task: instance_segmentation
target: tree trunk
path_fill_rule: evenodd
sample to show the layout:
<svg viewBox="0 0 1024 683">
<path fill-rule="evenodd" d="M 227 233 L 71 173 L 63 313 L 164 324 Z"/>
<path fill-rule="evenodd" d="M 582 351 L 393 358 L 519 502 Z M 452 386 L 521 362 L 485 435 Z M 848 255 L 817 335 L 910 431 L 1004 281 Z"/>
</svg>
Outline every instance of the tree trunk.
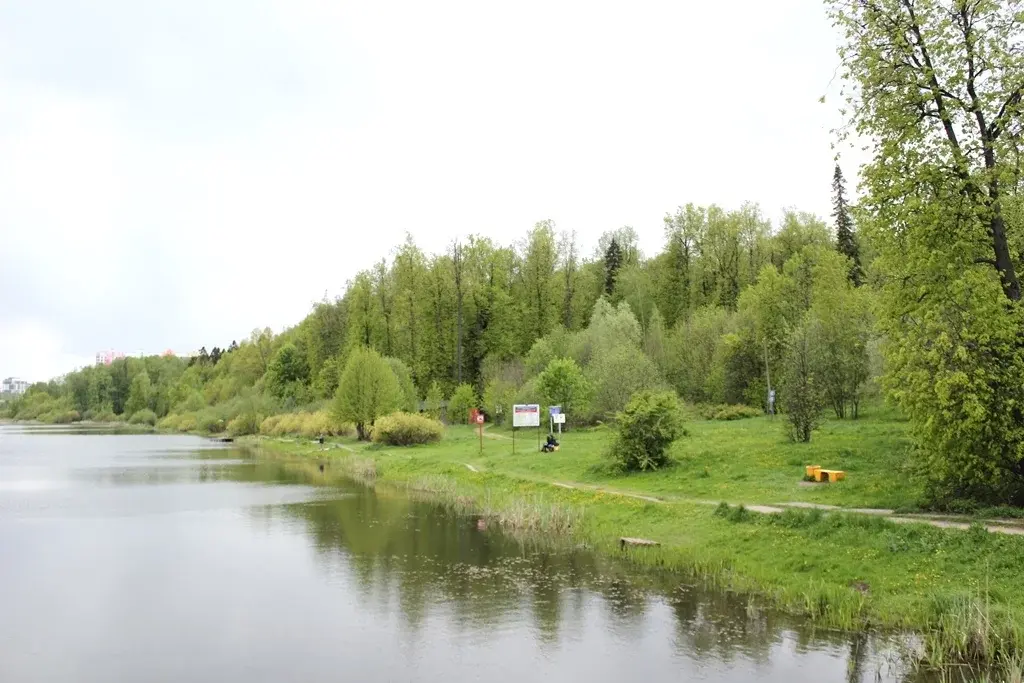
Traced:
<svg viewBox="0 0 1024 683">
<path fill-rule="evenodd" d="M 1013 301 L 1019 301 L 1021 297 L 1021 291 L 1009 249 L 1006 233 L 1005 224 L 1001 209 L 1000 192 L 997 180 L 993 179 L 989 185 L 989 195 L 993 214 L 990 220 L 990 232 L 993 244 L 995 266 L 999 273 L 1003 290 L 1007 298 Z"/>
</svg>

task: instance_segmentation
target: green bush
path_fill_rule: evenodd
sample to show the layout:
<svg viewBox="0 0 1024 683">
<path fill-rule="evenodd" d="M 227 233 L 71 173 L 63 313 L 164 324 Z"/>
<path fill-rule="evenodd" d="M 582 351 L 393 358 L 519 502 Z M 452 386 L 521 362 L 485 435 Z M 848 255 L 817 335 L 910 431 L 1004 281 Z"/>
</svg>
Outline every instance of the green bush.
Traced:
<svg viewBox="0 0 1024 683">
<path fill-rule="evenodd" d="M 685 434 L 678 398 L 674 392 L 661 392 L 641 391 L 634 395 L 617 418 L 618 433 L 612 445 L 611 456 L 617 466 L 626 471 L 654 470 L 668 463 L 667 451 L 674 441 Z"/>
<path fill-rule="evenodd" d="M 141 409 L 130 415 L 129 424 L 146 424 L 154 427 L 157 421 L 157 416 L 152 410 L 146 409 Z"/>
<path fill-rule="evenodd" d="M 376 420 L 373 430 L 372 436 L 373 442 L 396 446 L 404 446 L 437 442 L 441 439 L 443 432 L 443 425 L 438 421 L 421 415 L 396 412 Z"/>
<path fill-rule="evenodd" d="M 272 415 L 263 420 L 259 425 L 258 432 L 264 435 L 271 436 L 298 435 L 311 438 L 322 436 L 342 436 L 351 434 L 354 428 L 350 423 L 338 422 L 335 416 L 325 410 L 321 410 L 312 413 L 304 412 Z"/>
<path fill-rule="evenodd" d="M 258 433 L 262 422 L 261 417 L 253 413 L 247 413 L 237 416 L 229 421 L 226 428 L 228 433 L 233 436 L 240 436 L 254 434 Z"/>
<path fill-rule="evenodd" d="M 461 384 L 455 390 L 448 404 L 447 419 L 450 424 L 469 424 L 469 413 L 471 409 L 479 407 L 479 401 L 472 386 L 468 384 Z"/>
<path fill-rule="evenodd" d="M 197 431 L 198 427 L 197 417 L 195 413 L 185 413 L 180 416 L 177 425 L 177 430 L 181 432 L 190 432 Z"/>
<path fill-rule="evenodd" d="M 55 424 L 68 424 L 80 421 L 81 420 L 81 416 L 77 410 L 67 410 L 65 411 L 57 411 L 47 414 L 45 421 Z"/>
<path fill-rule="evenodd" d="M 764 414 L 762 410 L 743 404 L 718 404 L 702 406 L 699 412 L 704 419 L 729 421 L 734 420 L 758 417 Z"/>
<path fill-rule="evenodd" d="M 179 429 L 179 425 L 182 416 L 177 414 L 172 413 L 158 420 L 156 425 L 160 430 L 176 431 Z"/>
<path fill-rule="evenodd" d="M 221 432 L 225 429 L 226 423 L 224 419 L 215 411 L 211 409 L 206 409 L 196 414 L 196 425 L 198 430 L 205 433 L 217 433 Z"/>
</svg>

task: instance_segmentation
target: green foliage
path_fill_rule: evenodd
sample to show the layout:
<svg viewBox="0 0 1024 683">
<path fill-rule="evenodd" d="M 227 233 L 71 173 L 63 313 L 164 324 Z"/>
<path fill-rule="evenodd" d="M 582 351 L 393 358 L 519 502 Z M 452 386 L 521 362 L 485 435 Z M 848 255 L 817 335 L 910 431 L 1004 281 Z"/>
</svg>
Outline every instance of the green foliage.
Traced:
<svg viewBox="0 0 1024 683">
<path fill-rule="evenodd" d="M 129 395 L 124 407 L 124 413 L 134 416 L 138 412 L 144 410 L 149 409 L 152 397 L 152 392 L 151 381 L 148 373 L 144 370 L 135 375 L 131 382 Z"/>
<path fill-rule="evenodd" d="M 282 345 L 272 357 L 266 375 L 265 385 L 271 394 L 278 398 L 284 399 L 289 398 L 300 400 L 305 397 L 305 385 L 308 375 L 308 369 L 305 359 L 299 351 L 295 344 L 289 342 Z"/>
<path fill-rule="evenodd" d="M 313 389 L 316 396 L 320 398 L 331 398 L 336 392 L 340 376 L 340 371 L 336 358 L 331 357 L 324 360 L 320 370 L 317 374 Z"/>
<path fill-rule="evenodd" d="M 859 286 L 863 278 L 859 249 L 856 238 L 855 228 L 846 196 L 845 180 L 840 165 L 836 162 L 833 178 L 833 215 L 836 227 L 836 249 L 849 260 L 850 266 L 848 272 L 849 279 L 855 286 Z"/>
<path fill-rule="evenodd" d="M 435 381 L 430 385 L 425 398 L 425 412 L 431 418 L 439 420 L 441 415 L 442 404 L 444 400 L 443 394 L 439 384 Z"/>
<path fill-rule="evenodd" d="M 395 446 L 405 446 L 430 443 L 440 441 L 443 434 L 443 425 L 438 421 L 421 415 L 398 412 L 379 418 L 374 426 L 372 438 L 374 442 Z"/>
<path fill-rule="evenodd" d="M 1023 227 L 1013 207 L 1020 199 L 1019 170 L 1020 73 L 1024 72 L 1024 55 L 1017 48 L 1024 34 L 1015 3 L 930 0 L 861 4 L 829 0 L 829 13 L 843 36 L 842 53 L 851 131 L 870 141 L 872 160 L 861 172 L 864 193 L 857 219 L 877 256 L 872 266 L 882 283 L 879 323 L 886 337 L 887 385 L 892 397 L 911 417 L 921 471 L 932 476 L 932 497 L 937 502 L 965 496 L 986 502 L 1024 504 L 1024 354 L 1018 269 Z"/>
<path fill-rule="evenodd" d="M 764 414 L 762 410 L 741 404 L 719 404 L 702 406 L 700 410 L 701 416 L 709 420 L 718 420 L 727 421 L 759 417 Z"/>
<path fill-rule="evenodd" d="M 604 253 L 605 278 L 604 291 L 605 296 L 610 297 L 614 294 L 618 273 L 623 263 L 623 254 L 616 238 L 612 237 L 608 246 Z"/>
<path fill-rule="evenodd" d="M 622 410 L 631 397 L 638 391 L 655 389 L 663 387 L 663 381 L 654 362 L 638 348 L 631 345 L 623 344 L 601 355 L 587 371 L 587 381 L 592 390 L 593 397 L 592 408 L 599 418 L 607 418 Z"/>
<path fill-rule="evenodd" d="M 132 414 L 128 421 L 131 424 L 144 424 L 154 426 L 157 421 L 157 416 L 153 411 L 147 408 L 143 408 Z"/>
<path fill-rule="evenodd" d="M 330 412 L 323 410 L 312 412 L 287 413 L 266 417 L 259 425 L 258 432 L 264 435 L 273 436 L 296 435 L 309 438 L 316 438 L 320 436 L 342 436 L 350 434 L 353 430 L 352 425 L 338 422 Z"/>
<path fill-rule="evenodd" d="M 682 416 L 677 397 L 673 392 L 660 392 L 642 391 L 633 396 L 617 418 L 617 434 L 609 454 L 616 465 L 626 471 L 641 471 L 658 469 L 668 463 L 668 449 L 678 438 L 684 435 Z"/>
<path fill-rule="evenodd" d="M 696 311 L 687 319 L 680 321 L 668 340 L 668 379 L 682 398 L 696 403 L 709 402 L 721 402 L 725 400 L 724 391 L 727 335 L 737 327 L 736 315 L 720 307 L 704 307 Z M 744 377 L 743 386 L 747 383 Z"/>
<path fill-rule="evenodd" d="M 808 320 L 797 328 L 790 337 L 783 367 L 780 393 L 790 427 L 789 436 L 796 442 L 809 442 L 813 431 L 819 426 L 823 409 L 825 405 L 825 392 L 817 366 L 814 348 L 817 327 L 813 320 Z"/>
<path fill-rule="evenodd" d="M 537 377 L 536 388 L 546 405 L 558 405 L 567 416 L 567 420 L 573 420 L 577 413 L 585 413 L 588 407 L 591 392 L 590 386 L 582 371 L 573 359 L 566 358 L 552 360 L 545 370 Z"/>
<path fill-rule="evenodd" d="M 352 352 L 341 377 L 332 408 L 334 416 L 340 421 L 354 423 L 360 440 L 369 440 L 370 429 L 377 417 L 394 411 L 402 402 L 402 392 L 398 380 L 385 359 L 372 348 L 359 348 Z"/>
<path fill-rule="evenodd" d="M 386 359 L 390 368 L 398 381 L 402 396 L 399 407 L 406 412 L 417 412 L 419 408 L 419 399 L 418 394 L 412 379 L 411 373 L 407 365 L 399 359 L 390 357 Z"/>
<path fill-rule="evenodd" d="M 470 411 L 471 409 L 479 407 L 479 400 L 473 387 L 468 384 L 461 384 L 455 390 L 448 403 L 447 414 L 447 419 L 450 424 L 468 424 Z"/>
<path fill-rule="evenodd" d="M 486 384 L 483 396 L 483 407 L 495 424 L 502 425 L 510 418 L 512 406 L 515 402 L 517 387 L 512 382 L 497 377 Z"/>
<path fill-rule="evenodd" d="M 233 436 L 239 436 L 255 434 L 259 433 L 262 420 L 260 416 L 254 413 L 245 413 L 230 420 L 227 424 L 226 429 L 229 434 Z"/>
</svg>

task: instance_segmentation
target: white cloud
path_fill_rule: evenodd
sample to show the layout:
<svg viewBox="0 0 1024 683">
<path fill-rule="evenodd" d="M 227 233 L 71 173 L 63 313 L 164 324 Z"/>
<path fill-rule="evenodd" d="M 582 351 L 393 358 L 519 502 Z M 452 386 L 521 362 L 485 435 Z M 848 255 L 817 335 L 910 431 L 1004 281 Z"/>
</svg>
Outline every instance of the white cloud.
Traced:
<svg viewBox="0 0 1024 683">
<path fill-rule="evenodd" d="M 439 2 L 146 3 L 125 2 L 49 3 L 0 8 L 0 86 L 6 94 L 0 108 L 0 302 L 0 373 L 39 379 L 64 371 L 71 357 L 88 357 L 101 348 L 161 350 L 226 344 L 256 326 L 294 324 L 325 291 L 336 295 L 355 272 L 388 254 L 408 230 L 428 250 L 442 249 L 454 236 L 482 232 L 506 243 L 547 217 L 593 246 L 602 231 L 631 223 L 650 252 L 660 247 L 663 215 L 680 204 L 759 202 L 770 217 L 789 205 L 827 214 L 836 108 L 834 36 L 819 5 L 802 1 L 725 3 Z"/>
</svg>

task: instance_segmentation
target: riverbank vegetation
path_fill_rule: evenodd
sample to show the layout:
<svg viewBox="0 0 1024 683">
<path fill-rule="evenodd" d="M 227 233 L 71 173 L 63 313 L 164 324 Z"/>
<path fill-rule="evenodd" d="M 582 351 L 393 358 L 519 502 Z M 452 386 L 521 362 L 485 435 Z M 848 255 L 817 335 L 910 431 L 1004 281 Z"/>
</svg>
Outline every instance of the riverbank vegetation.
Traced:
<svg viewBox="0 0 1024 683">
<path fill-rule="evenodd" d="M 559 453 L 543 454 L 520 443 L 513 454 L 511 438 L 488 438 L 481 453 L 475 429 L 451 426 L 441 444 L 407 448 L 388 448 L 362 443 L 350 437 L 325 447 L 305 441 L 263 439 L 251 443 L 269 457 L 287 459 L 310 471 L 310 481 L 344 475 L 384 489 L 390 487 L 448 505 L 458 511 L 480 515 L 515 532 L 555 535 L 643 565 L 677 570 L 707 583 L 752 596 L 752 600 L 810 617 L 822 625 L 850 629 L 915 629 L 926 633 L 919 656 L 934 666 L 951 662 L 987 664 L 1010 661 L 1024 642 L 1024 602 L 1019 593 L 1019 564 L 1024 558 L 1024 538 L 987 532 L 980 524 L 965 532 L 889 521 L 882 517 L 796 508 L 775 515 L 759 514 L 737 504 L 708 505 L 702 495 L 732 481 L 728 470 L 701 478 L 672 466 L 657 471 L 680 485 L 670 487 L 646 474 L 621 477 L 606 472 L 602 451 L 609 435 L 602 429 L 576 432 Z M 797 487 L 800 465 L 782 466 L 792 475 L 782 491 L 763 491 L 761 500 L 779 502 L 779 495 L 793 495 L 806 502 L 842 495 L 841 487 Z M 682 461 L 714 439 L 718 422 L 693 422 L 690 438 L 675 442 L 672 458 Z M 661 545 L 623 551 L 617 540 L 623 536 L 653 539 Z M 822 439 L 828 449 L 843 441 L 841 432 Z M 783 448 L 798 448 L 776 432 L 775 442 Z M 859 483 L 854 494 L 865 495 L 875 486 Z M 325 474 L 319 474 L 316 463 L 325 464 Z"/>
</svg>

